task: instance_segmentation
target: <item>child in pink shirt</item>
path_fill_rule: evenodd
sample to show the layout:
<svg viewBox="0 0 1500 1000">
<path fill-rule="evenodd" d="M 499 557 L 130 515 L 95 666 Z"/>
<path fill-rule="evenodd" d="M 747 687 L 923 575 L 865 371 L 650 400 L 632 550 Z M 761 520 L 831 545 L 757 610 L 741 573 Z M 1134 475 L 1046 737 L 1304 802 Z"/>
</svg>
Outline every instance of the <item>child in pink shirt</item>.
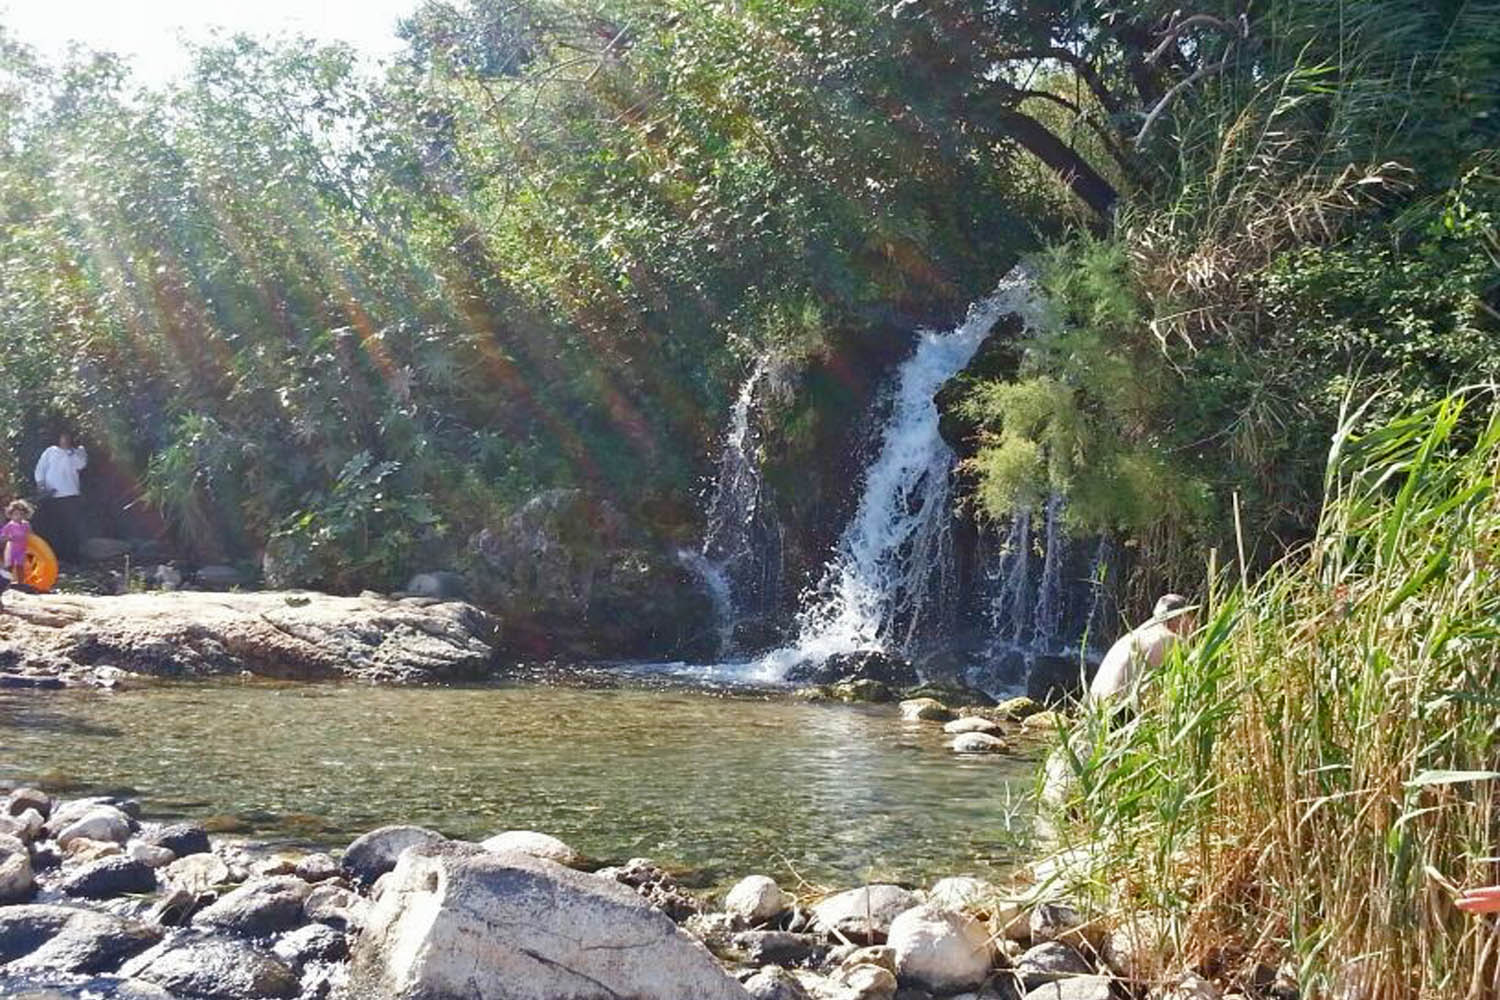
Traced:
<svg viewBox="0 0 1500 1000">
<path fill-rule="evenodd" d="M 7 523 L 0 527 L 0 561 L 9 577 L 9 584 L 14 585 L 23 583 L 28 540 L 30 533 L 29 519 L 32 514 L 32 508 L 26 501 L 18 499 L 11 502 L 6 509 Z"/>
</svg>

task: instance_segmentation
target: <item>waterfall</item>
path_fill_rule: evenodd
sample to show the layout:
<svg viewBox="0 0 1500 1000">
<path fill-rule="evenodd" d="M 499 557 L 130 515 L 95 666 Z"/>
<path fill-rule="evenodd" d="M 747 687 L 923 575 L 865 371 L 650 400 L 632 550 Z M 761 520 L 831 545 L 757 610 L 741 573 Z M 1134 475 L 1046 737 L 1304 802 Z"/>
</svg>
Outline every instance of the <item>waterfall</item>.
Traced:
<svg viewBox="0 0 1500 1000">
<path fill-rule="evenodd" d="M 914 353 L 898 368 L 876 455 L 864 474 L 860 499 L 817 588 L 799 617 L 799 638 L 794 646 L 772 652 L 758 662 L 761 679 L 779 679 L 794 664 L 865 649 L 906 653 L 929 626 L 940 625 L 951 610 L 953 566 L 951 478 L 955 457 L 939 434 L 939 414 L 934 397 L 944 383 L 965 368 L 1000 316 L 1017 312 L 1029 323 L 1035 322 L 1037 308 L 1029 279 L 1019 268 L 1011 272 L 992 295 L 971 307 L 963 324 L 948 332 L 921 331 Z"/>
<path fill-rule="evenodd" d="M 704 540 L 699 551 L 679 551 L 679 561 L 702 581 L 715 609 L 720 657 L 733 651 L 735 626 L 743 617 L 765 615 L 774 609 L 779 595 L 781 572 L 781 530 L 767 504 L 759 461 L 754 452 L 751 421 L 757 390 L 768 373 L 764 360 L 752 369 L 736 396 L 720 456 L 716 478 L 707 511 Z"/>
</svg>

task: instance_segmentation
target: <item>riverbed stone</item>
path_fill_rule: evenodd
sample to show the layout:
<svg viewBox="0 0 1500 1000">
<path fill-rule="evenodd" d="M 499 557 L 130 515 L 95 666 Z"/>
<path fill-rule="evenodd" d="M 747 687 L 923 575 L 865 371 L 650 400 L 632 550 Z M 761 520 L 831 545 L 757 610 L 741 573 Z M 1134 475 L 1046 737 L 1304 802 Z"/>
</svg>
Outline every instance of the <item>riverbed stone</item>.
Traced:
<svg viewBox="0 0 1500 1000">
<path fill-rule="evenodd" d="M 137 840 L 129 843 L 126 847 L 124 852 L 127 856 L 139 861 L 155 869 L 163 868 L 176 860 L 176 855 L 168 849 Z"/>
<path fill-rule="evenodd" d="M 505 997 L 509 1000 L 551 1000 L 558 997 L 648 996 L 661 1000 L 743 1000 L 746 991 L 725 973 L 705 947 L 624 886 L 519 852 L 495 853 L 458 843 L 414 848 L 404 852 L 353 951 L 349 991 L 354 995 L 406 998 L 452 995 Z"/>
<path fill-rule="evenodd" d="M 1044 706 L 1032 698 L 1023 695 L 1001 701 L 996 707 L 997 713 L 1016 722 L 1024 721 L 1028 717 L 1044 711 Z"/>
<path fill-rule="evenodd" d="M 81 864 L 107 857 L 125 854 L 123 847 L 118 842 L 96 840 L 79 837 L 69 841 L 64 853 L 70 863 Z"/>
<path fill-rule="evenodd" d="M 741 918 L 751 925 L 762 924 L 778 916 L 790 907 L 793 901 L 771 877 L 760 875 L 750 875 L 737 882 L 725 895 L 724 908 L 730 914 Z"/>
<path fill-rule="evenodd" d="M 543 833 L 523 830 L 504 831 L 486 839 L 480 844 L 484 849 L 497 852 L 514 850 L 571 867 L 576 866 L 584 860 L 582 855 L 560 839 Z"/>
<path fill-rule="evenodd" d="M 111 970 L 129 957 L 155 944 L 162 936 L 161 929 L 141 921 L 124 918 L 111 913 L 45 904 L 30 904 L 0 908 L 0 964 L 7 963 L 6 971 L 12 974 L 47 972 L 90 974 Z"/>
<path fill-rule="evenodd" d="M 796 965 L 818 960 L 828 949 L 821 935 L 795 933 L 777 930 L 751 930 L 735 933 L 731 939 L 732 946 L 743 953 L 749 965 Z"/>
<path fill-rule="evenodd" d="M 1141 914 L 1110 930 L 1103 940 L 1103 954 L 1111 969 L 1118 975 L 1127 979 L 1139 979 L 1158 972 L 1168 950 L 1168 929 L 1165 924 L 1149 915 Z"/>
<path fill-rule="evenodd" d="M 650 860 L 643 858 L 632 858 L 623 865 L 599 870 L 597 876 L 616 881 L 633 889 L 652 906 L 668 915 L 674 921 L 680 923 L 702 910 L 702 904 L 694 897 L 684 892 L 671 874 Z"/>
<path fill-rule="evenodd" d="M 1093 975 L 1086 975 L 1056 980 L 1040 986 L 1026 993 L 1025 1000 L 1113 1000 L 1110 977 Z"/>
<path fill-rule="evenodd" d="M 292 873 L 306 882 L 317 883 L 339 877 L 343 873 L 339 863 L 331 856 L 325 853 L 315 853 L 304 856 L 295 863 Z"/>
<path fill-rule="evenodd" d="M 35 879 L 29 846 L 18 838 L 0 834 L 0 904 L 23 902 L 31 897 L 35 888 Z"/>
<path fill-rule="evenodd" d="M 323 883 L 313 887 L 304 901 L 303 908 L 305 918 L 310 921 L 326 924 L 339 929 L 356 930 L 363 926 L 364 917 L 369 905 L 367 901 L 349 889 L 328 883 Z"/>
<path fill-rule="evenodd" d="M 197 939 L 164 943 L 132 959 L 122 967 L 121 974 L 151 982 L 179 995 L 197 1000 L 281 1000 L 298 996 L 301 987 L 298 978 L 286 964 L 250 944 L 232 939 Z"/>
<path fill-rule="evenodd" d="M 838 964 L 840 968 L 851 968 L 858 965 L 876 965 L 895 973 L 896 969 L 896 951 L 888 945 L 872 945 L 874 946 L 853 947 L 840 957 Z"/>
<path fill-rule="evenodd" d="M 832 979 L 833 986 L 839 990 L 839 1000 L 895 1000 L 898 988 L 897 977 L 889 970 L 878 965 L 862 964 L 840 970 Z"/>
<path fill-rule="evenodd" d="M 842 702 L 882 704 L 895 700 L 894 693 L 889 686 L 880 681 L 868 678 L 836 683 L 831 688 L 832 697 Z"/>
<path fill-rule="evenodd" d="M 1004 727 L 998 723 L 980 716 L 964 716 L 944 724 L 943 731 L 948 734 L 953 735 L 968 733 L 978 733 L 996 736 L 1000 736 L 1004 731 Z"/>
<path fill-rule="evenodd" d="M 102 805 L 93 808 L 58 830 L 54 838 L 65 850 L 74 839 L 85 839 L 123 844 L 131 837 L 131 819 L 122 811 L 115 807 Z"/>
<path fill-rule="evenodd" d="M 212 854 L 198 853 L 176 859 L 162 870 L 162 876 L 169 883 L 197 896 L 212 892 L 218 887 L 229 882 L 231 874 L 228 864 L 221 858 Z"/>
<path fill-rule="evenodd" d="M 275 942 L 272 953 L 296 972 L 309 962 L 316 961 L 332 962 L 341 961 L 349 955 L 348 936 L 322 923 L 311 923 L 284 934 Z"/>
<path fill-rule="evenodd" d="M 838 893 L 821 900 L 812 907 L 816 929 L 824 933 L 840 935 L 855 943 L 868 944 L 883 943 L 896 916 L 921 902 L 914 894 L 900 886 L 878 883 Z"/>
<path fill-rule="evenodd" d="M 1057 710 L 1047 710 L 1027 716 L 1022 722 L 1023 729 L 1030 731 L 1056 731 L 1066 728 L 1067 722 L 1067 717 Z"/>
<path fill-rule="evenodd" d="M 0 813 L 0 835 L 12 836 L 28 844 L 38 839 L 45 829 L 45 819 L 34 809 L 28 808 L 17 814 Z"/>
<path fill-rule="evenodd" d="M 1014 970 L 1025 988 L 1029 991 L 1048 983 L 1067 977 L 1091 974 L 1095 971 L 1087 960 L 1074 948 L 1058 942 L 1046 942 L 1029 947 L 1015 963 Z"/>
<path fill-rule="evenodd" d="M 6 797 L 4 812 L 12 816 L 19 816 L 28 809 L 35 810 L 45 819 L 50 816 L 53 805 L 52 797 L 40 789 L 28 786 L 23 786 L 12 790 Z"/>
<path fill-rule="evenodd" d="M 66 895 L 90 899 L 105 899 L 127 894 L 141 894 L 154 892 L 157 886 L 156 871 L 149 866 L 129 857 L 118 855 L 93 861 L 67 872 L 53 886 Z"/>
<path fill-rule="evenodd" d="M 1002 738 L 984 732 L 965 732 L 955 737 L 950 745 L 953 752 L 961 754 L 983 754 L 1000 753 L 1009 750 L 1009 743 Z"/>
<path fill-rule="evenodd" d="M 904 699 L 899 706 L 903 720 L 911 721 L 923 721 L 948 722 L 955 718 L 954 713 L 947 706 L 933 698 Z"/>
<path fill-rule="evenodd" d="M 307 883 L 293 876 L 281 876 L 251 881 L 233 890 L 194 916 L 194 926 L 210 928 L 250 937 L 262 937 L 291 929 L 303 920 L 303 902 L 312 889 Z"/>
<path fill-rule="evenodd" d="M 911 985 L 937 993 L 955 993 L 979 987 L 988 975 L 993 963 L 993 956 L 988 933 L 983 924 L 966 914 L 928 904 L 904 911 L 892 922 L 887 942 L 894 952 L 898 980 L 904 985 Z"/>
<path fill-rule="evenodd" d="M 757 971 L 744 981 L 743 985 L 747 993 L 755 1000 L 812 1000 L 811 996 L 795 975 L 785 969 L 770 965 Z"/>
<path fill-rule="evenodd" d="M 200 825 L 191 823 L 175 823 L 144 831 L 142 839 L 145 843 L 172 851 L 179 858 L 208 853 L 211 848 L 208 832 Z"/>
<path fill-rule="evenodd" d="M 1064 901 L 1050 901 L 1038 904 L 1031 911 L 1029 922 L 1032 942 L 1060 941 L 1076 948 L 1090 948 L 1097 952 L 1103 949 L 1103 925 L 1086 920 L 1076 907 Z"/>
<path fill-rule="evenodd" d="M 357 884 L 369 885 L 382 875 L 394 869 L 398 858 L 403 851 L 409 848 L 442 843 L 447 839 L 435 831 L 413 825 L 389 825 L 366 833 L 351 843 L 342 856 L 342 866 Z"/>
</svg>

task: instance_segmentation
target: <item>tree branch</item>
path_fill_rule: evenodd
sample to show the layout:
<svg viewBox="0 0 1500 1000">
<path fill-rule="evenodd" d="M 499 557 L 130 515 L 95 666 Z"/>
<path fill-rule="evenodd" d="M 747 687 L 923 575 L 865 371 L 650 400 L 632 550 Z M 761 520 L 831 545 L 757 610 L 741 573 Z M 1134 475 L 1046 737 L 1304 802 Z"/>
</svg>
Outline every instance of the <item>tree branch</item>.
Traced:
<svg viewBox="0 0 1500 1000">
<path fill-rule="evenodd" d="M 1138 151 L 1142 150 L 1148 133 L 1153 125 L 1180 93 L 1192 85 L 1209 76 L 1222 72 L 1229 64 L 1233 55 L 1233 46 L 1228 53 L 1219 63 L 1203 66 L 1171 88 L 1150 111 L 1134 141 L 1134 148 Z"/>
<path fill-rule="evenodd" d="M 1120 100 L 1104 85 L 1102 79 L 1092 65 L 1082 57 L 1063 47 L 1055 46 L 1035 49 L 1022 50 L 1001 55 L 1001 60 L 1024 59 L 1052 59 L 1063 63 L 1071 67 L 1109 114 L 1117 114 L 1121 108 Z"/>
</svg>

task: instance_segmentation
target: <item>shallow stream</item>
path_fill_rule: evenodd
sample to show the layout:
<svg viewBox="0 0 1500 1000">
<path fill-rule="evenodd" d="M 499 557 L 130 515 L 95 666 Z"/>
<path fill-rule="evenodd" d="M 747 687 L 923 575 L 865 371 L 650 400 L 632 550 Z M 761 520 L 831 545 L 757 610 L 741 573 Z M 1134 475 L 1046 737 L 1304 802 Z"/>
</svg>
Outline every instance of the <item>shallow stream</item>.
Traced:
<svg viewBox="0 0 1500 1000">
<path fill-rule="evenodd" d="M 902 723 L 894 709 L 803 703 L 779 697 L 645 686 L 596 689 L 550 686 L 421 689 L 233 681 L 156 684 L 125 691 L 0 691 L 0 783 L 35 782 L 59 794 L 125 793 L 138 797 L 151 818 L 190 817 L 223 832 L 308 847 L 341 847 L 359 833 L 391 822 L 428 825 L 454 837 L 480 838 L 505 829 L 535 829 L 556 835 L 603 862 L 643 855 L 684 871 L 694 884 L 709 885 L 752 872 L 834 886 L 873 878 L 918 882 L 940 875 L 1003 869 L 1020 860 L 1033 764 L 1023 758 L 956 758 L 934 723 Z"/>
</svg>

